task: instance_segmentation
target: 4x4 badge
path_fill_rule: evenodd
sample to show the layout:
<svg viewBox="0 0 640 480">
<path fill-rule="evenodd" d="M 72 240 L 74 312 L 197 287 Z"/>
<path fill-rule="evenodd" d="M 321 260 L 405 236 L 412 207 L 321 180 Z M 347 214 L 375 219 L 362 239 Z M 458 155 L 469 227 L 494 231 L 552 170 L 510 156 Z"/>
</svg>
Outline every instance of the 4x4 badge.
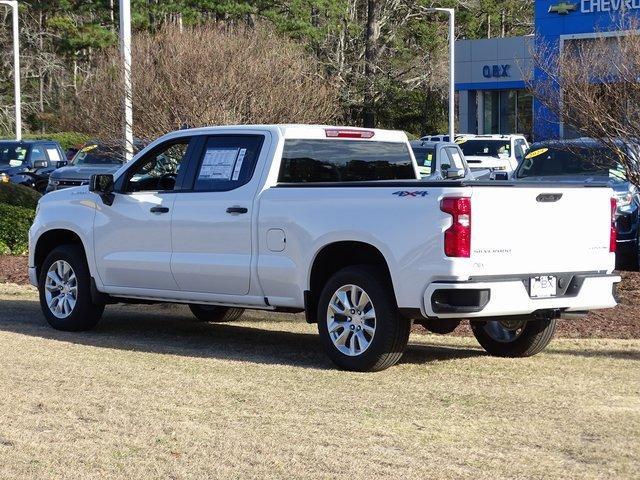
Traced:
<svg viewBox="0 0 640 480">
<path fill-rule="evenodd" d="M 393 195 L 396 195 L 400 197 L 424 197 L 428 195 L 428 191 L 398 191 L 393 193 Z"/>
</svg>

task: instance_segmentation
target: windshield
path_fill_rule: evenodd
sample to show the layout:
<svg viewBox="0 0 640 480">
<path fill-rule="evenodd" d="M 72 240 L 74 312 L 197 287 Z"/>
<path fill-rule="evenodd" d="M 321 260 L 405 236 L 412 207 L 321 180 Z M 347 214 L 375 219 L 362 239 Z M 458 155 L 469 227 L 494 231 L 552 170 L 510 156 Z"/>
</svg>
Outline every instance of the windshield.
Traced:
<svg viewBox="0 0 640 480">
<path fill-rule="evenodd" d="M 25 160 L 27 155 L 27 151 L 28 151 L 26 146 L 14 143 L 0 143 L 0 165 L 14 167 L 21 166 Z"/>
<path fill-rule="evenodd" d="M 607 177 L 611 180 L 622 182 L 626 181 L 626 175 L 622 166 L 615 161 L 615 153 L 610 149 L 603 147 L 589 147 L 544 148 L 532 147 L 525 157 L 525 159 L 517 173 L 517 178 L 555 176 L 574 176 L 578 175 Z"/>
<path fill-rule="evenodd" d="M 76 166 L 99 165 L 119 165 L 125 162 L 121 151 L 117 147 L 112 147 L 93 145 L 88 145 L 77 152 L 70 164 Z"/>
<path fill-rule="evenodd" d="M 481 139 L 467 140 L 461 139 L 457 141 L 465 156 L 509 157 L 510 157 L 510 141 L 501 140 Z"/>
<path fill-rule="evenodd" d="M 435 158 L 435 148 L 431 147 L 412 147 L 418 166 L 422 174 L 426 173 L 429 174 L 433 172 L 435 165 L 432 164 Z"/>
</svg>

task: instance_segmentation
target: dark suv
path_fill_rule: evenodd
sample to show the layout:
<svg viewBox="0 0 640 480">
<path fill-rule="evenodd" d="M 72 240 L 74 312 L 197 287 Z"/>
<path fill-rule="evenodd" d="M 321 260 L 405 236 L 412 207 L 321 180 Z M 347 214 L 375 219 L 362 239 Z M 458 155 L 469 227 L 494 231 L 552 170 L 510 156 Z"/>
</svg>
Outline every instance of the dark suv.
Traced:
<svg viewBox="0 0 640 480">
<path fill-rule="evenodd" d="M 0 140 L 0 182 L 10 182 L 27 186 L 43 193 L 47 185 L 49 175 L 57 168 L 66 165 L 66 158 L 63 150 L 57 142 L 45 140 L 24 140 L 20 141 Z"/>
<path fill-rule="evenodd" d="M 89 142 L 79 149 L 67 166 L 59 169 L 52 173 L 49 180 L 46 192 L 88 184 L 90 179 L 93 174 L 111 174 L 116 172 L 125 162 L 124 150 L 123 146 L 113 143 L 96 142 Z M 134 147 L 134 151 L 138 151 L 143 145 L 139 142 L 135 142 Z"/>
<path fill-rule="evenodd" d="M 640 261 L 640 190 L 628 181 L 624 169 L 616 161 L 616 155 L 610 148 L 595 139 L 582 138 L 573 140 L 539 142 L 532 145 L 513 176 L 513 180 L 535 180 L 569 182 L 607 182 L 614 191 L 617 202 L 616 222 L 617 232 L 617 262 L 620 267 L 638 268 Z M 640 160 L 638 146 L 619 142 L 618 149 L 626 155 L 631 163 L 637 165 Z"/>
</svg>

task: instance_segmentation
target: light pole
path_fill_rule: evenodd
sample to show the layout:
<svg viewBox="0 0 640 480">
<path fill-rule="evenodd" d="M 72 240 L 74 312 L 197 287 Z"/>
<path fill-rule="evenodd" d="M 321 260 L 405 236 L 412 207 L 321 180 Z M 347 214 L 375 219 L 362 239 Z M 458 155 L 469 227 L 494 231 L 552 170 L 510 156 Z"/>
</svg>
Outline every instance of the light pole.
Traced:
<svg viewBox="0 0 640 480">
<path fill-rule="evenodd" d="M 428 13 L 443 12 L 449 14 L 449 56 L 450 58 L 449 73 L 449 138 L 452 143 L 454 141 L 455 129 L 455 10 L 450 8 L 429 8 L 425 10 Z"/>
<path fill-rule="evenodd" d="M 132 125 L 133 121 L 132 102 L 131 57 L 131 15 L 130 0 L 119 0 L 120 20 L 120 41 L 121 53 L 123 58 L 124 74 L 124 114 L 125 152 L 125 157 L 127 161 L 131 160 L 133 153 L 133 136 Z"/>
<path fill-rule="evenodd" d="M 15 112 L 15 120 L 16 140 L 20 141 L 22 137 L 21 106 L 20 66 L 19 57 L 19 39 L 18 16 L 18 4 L 17 0 L 1 0 L 0 4 L 6 5 L 12 8 L 13 45 L 14 65 L 14 90 Z"/>
</svg>

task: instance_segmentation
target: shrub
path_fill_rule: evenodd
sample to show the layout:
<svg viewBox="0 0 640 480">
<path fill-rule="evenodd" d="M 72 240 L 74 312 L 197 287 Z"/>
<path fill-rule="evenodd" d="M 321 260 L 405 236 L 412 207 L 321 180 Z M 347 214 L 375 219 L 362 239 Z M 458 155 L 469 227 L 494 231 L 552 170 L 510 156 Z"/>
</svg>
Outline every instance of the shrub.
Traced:
<svg viewBox="0 0 640 480">
<path fill-rule="evenodd" d="M 24 254 L 28 251 L 28 231 L 32 223 L 36 212 L 32 209 L 0 203 L 0 252 L 5 253 L 9 253 L 17 255 Z"/>
<path fill-rule="evenodd" d="M 275 123 L 330 123 L 340 111 L 340 92 L 321 76 L 322 66 L 298 45 L 263 25 L 253 28 L 231 27 L 223 29 L 213 25 L 180 29 L 168 26 L 154 33 L 138 33 L 131 48 L 135 59 L 132 71 L 134 119 L 133 128 L 135 137 L 148 140 L 185 125 L 193 127 L 226 124 Z M 83 83 L 77 96 L 64 103 L 58 113 L 59 128 L 81 130 L 103 140 L 122 138 L 122 64 L 117 47 L 97 56 L 96 69 Z"/>
<path fill-rule="evenodd" d="M 41 140 L 52 140 L 58 142 L 65 151 L 72 147 L 76 147 L 85 143 L 91 139 L 89 135 L 77 132 L 55 132 L 57 133 L 33 134 L 28 134 L 24 135 L 24 139 Z"/>
<path fill-rule="evenodd" d="M 0 183 L 0 204 L 6 204 L 34 210 L 41 196 L 41 194 L 27 187 L 10 183 Z"/>
</svg>

